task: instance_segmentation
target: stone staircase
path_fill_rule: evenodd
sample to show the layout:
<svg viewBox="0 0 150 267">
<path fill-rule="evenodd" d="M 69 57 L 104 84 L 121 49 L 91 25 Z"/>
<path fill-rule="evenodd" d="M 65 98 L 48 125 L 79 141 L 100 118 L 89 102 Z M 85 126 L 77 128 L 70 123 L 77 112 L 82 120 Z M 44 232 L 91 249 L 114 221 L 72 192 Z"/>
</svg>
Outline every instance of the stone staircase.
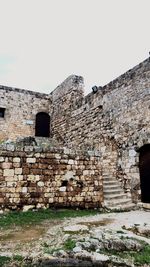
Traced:
<svg viewBox="0 0 150 267">
<path fill-rule="evenodd" d="M 112 178 L 113 176 L 109 174 L 103 174 L 103 184 L 104 202 L 104 207 L 110 210 L 116 210 L 120 211 L 125 210 L 130 210 L 134 208 L 135 206 L 132 202 L 131 197 L 130 197 L 125 193 L 124 192 L 118 180 L 114 178 Z"/>
</svg>

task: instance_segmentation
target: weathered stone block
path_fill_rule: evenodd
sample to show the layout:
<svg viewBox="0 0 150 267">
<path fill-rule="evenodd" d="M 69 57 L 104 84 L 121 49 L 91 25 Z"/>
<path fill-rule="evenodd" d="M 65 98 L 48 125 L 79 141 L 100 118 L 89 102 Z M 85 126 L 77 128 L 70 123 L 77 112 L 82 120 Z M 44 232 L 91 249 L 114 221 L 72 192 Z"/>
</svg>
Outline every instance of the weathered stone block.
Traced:
<svg viewBox="0 0 150 267">
<path fill-rule="evenodd" d="M 59 191 L 62 192 L 66 192 L 66 188 L 67 187 L 63 186 L 59 188 Z"/>
<path fill-rule="evenodd" d="M 3 162 L 2 164 L 2 168 L 5 169 L 10 169 L 12 167 L 12 163 L 8 162 Z"/>
<path fill-rule="evenodd" d="M 35 163 L 36 162 L 36 158 L 28 158 L 26 159 L 27 163 Z"/>
<path fill-rule="evenodd" d="M 69 165 L 73 165 L 74 164 L 74 160 L 70 159 L 69 158 L 68 163 Z"/>
<path fill-rule="evenodd" d="M 10 176 L 10 177 L 14 176 L 14 169 L 4 169 L 4 176 Z"/>
<path fill-rule="evenodd" d="M 40 187 L 43 187 L 44 186 L 44 182 L 42 181 L 40 181 L 36 184 Z"/>
<path fill-rule="evenodd" d="M 23 208 L 23 212 L 28 212 L 26 211 L 31 210 L 35 208 L 35 205 L 25 205 Z"/>
<path fill-rule="evenodd" d="M 4 162 L 4 157 L 0 157 L 0 162 Z"/>
<path fill-rule="evenodd" d="M 22 168 L 15 168 L 15 174 L 17 175 L 21 175 L 22 173 Z"/>
<path fill-rule="evenodd" d="M 27 175 L 27 179 L 28 181 L 32 181 L 36 180 L 36 176 L 34 175 Z"/>
<path fill-rule="evenodd" d="M 24 176 L 22 175 L 18 175 L 18 180 L 21 181 L 23 180 Z"/>
<path fill-rule="evenodd" d="M 21 193 L 27 193 L 28 190 L 27 187 L 23 187 L 21 191 L 23 192 Z"/>
<path fill-rule="evenodd" d="M 17 184 L 17 182 L 13 181 L 9 181 L 8 183 L 7 181 L 7 186 L 10 187 L 12 187 L 12 190 L 14 186 L 15 188 Z"/>
<path fill-rule="evenodd" d="M 20 163 L 21 159 L 18 157 L 14 157 L 13 160 L 14 163 Z"/>
<path fill-rule="evenodd" d="M 20 168 L 21 164 L 19 163 L 13 163 L 13 167 L 16 168 Z"/>
<path fill-rule="evenodd" d="M 49 198 L 49 203 L 54 203 L 54 198 Z"/>
<path fill-rule="evenodd" d="M 83 170 L 83 175 L 90 175 L 90 171 L 88 170 Z"/>
<path fill-rule="evenodd" d="M 10 151 L 14 151 L 15 150 L 15 146 L 11 144 L 7 144 L 6 147 L 7 150 Z"/>
</svg>

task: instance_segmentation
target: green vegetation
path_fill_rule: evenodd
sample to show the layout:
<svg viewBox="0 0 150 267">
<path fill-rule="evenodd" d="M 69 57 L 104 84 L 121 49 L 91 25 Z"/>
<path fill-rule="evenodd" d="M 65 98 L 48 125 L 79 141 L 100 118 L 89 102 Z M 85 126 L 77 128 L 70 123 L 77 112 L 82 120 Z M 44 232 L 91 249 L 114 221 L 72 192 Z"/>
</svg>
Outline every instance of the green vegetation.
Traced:
<svg viewBox="0 0 150 267">
<path fill-rule="evenodd" d="M 150 264 L 150 245 L 146 245 L 140 252 L 137 252 L 133 253 L 135 252 L 130 252 L 130 256 L 132 256 L 134 258 L 135 262 L 135 263 L 140 264 Z"/>
<path fill-rule="evenodd" d="M 55 252 L 59 251 L 63 249 L 62 247 L 57 248 L 53 248 L 48 246 L 49 247 L 44 247 L 44 248 L 43 252 L 47 254 L 51 254 L 51 255 Z"/>
<path fill-rule="evenodd" d="M 150 245 L 145 245 L 145 247 L 140 251 L 126 251 L 118 252 L 114 250 L 104 250 L 100 251 L 107 255 L 112 255 L 119 256 L 121 258 L 127 259 L 131 259 L 131 258 L 133 259 L 135 264 L 150 264 Z"/>
<path fill-rule="evenodd" d="M 50 246 L 45 242 L 43 244 L 42 242 L 42 246 L 45 248 L 48 248 Z"/>
<path fill-rule="evenodd" d="M 11 258 L 9 257 L 4 256 L 0 256 L 0 267 L 3 267 L 4 265 L 5 264 L 9 262 L 10 262 Z"/>
<path fill-rule="evenodd" d="M 57 248 L 53 248 L 49 246 L 45 241 L 42 245 L 44 249 L 44 253 L 50 254 L 54 254 L 52 253 L 62 250 L 68 251 L 73 250 L 73 249 L 76 245 L 76 244 L 75 240 L 73 240 L 70 238 L 68 238 L 64 243 L 62 247 Z"/>
<path fill-rule="evenodd" d="M 18 262 L 22 262 L 23 261 L 23 257 L 20 255 L 15 255 L 11 258 L 12 257 L 0 256 L 0 267 L 2 267 L 6 265 L 6 266 L 10 266 L 7 264 L 10 264 L 10 262 L 15 262 L 13 261 Z"/>
<path fill-rule="evenodd" d="M 73 240 L 69 238 L 69 239 L 66 240 L 64 244 L 64 249 L 67 250 L 73 250 L 73 248 L 74 248 L 76 244 L 75 240 Z"/>
<path fill-rule="evenodd" d="M 0 215 L 0 228 L 8 228 L 12 226 L 18 226 L 34 224 L 38 224 L 44 220 L 61 220 L 65 218 L 73 217 L 77 217 L 89 215 L 94 215 L 98 213 L 98 211 L 92 210 L 75 210 L 69 209 L 57 210 L 48 209 L 44 210 L 32 211 L 22 212 L 18 212 L 16 211 L 5 214 Z"/>
<path fill-rule="evenodd" d="M 20 255 L 14 255 L 13 258 L 13 260 L 21 262 L 19 261 L 23 261 L 23 257 Z"/>
</svg>

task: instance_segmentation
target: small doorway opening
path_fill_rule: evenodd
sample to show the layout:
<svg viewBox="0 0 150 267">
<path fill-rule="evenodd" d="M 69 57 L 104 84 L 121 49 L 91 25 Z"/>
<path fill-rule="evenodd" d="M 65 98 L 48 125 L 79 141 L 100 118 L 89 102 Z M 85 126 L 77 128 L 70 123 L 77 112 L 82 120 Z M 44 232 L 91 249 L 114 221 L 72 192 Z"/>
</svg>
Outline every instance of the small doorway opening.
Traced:
<svg viewBox="0 0 150 267">
<path fill-rule="evenodd" d="M 139 153 L 140 151 L 139 162 L 140 177 L 141 187 L 141 201 L 144 203 L 150 203 L 150 144 L 147 144 L 140 148 Z"/>
<path fill-rule="evenodd" d="M 48 114 L 44 112 L 40 112 L 38 113 L 37 113 L 36 117 L 35 132 L 35 136 L 44 137 L 50 137 L 50 118 L 49 114 Z"/>
</svg>

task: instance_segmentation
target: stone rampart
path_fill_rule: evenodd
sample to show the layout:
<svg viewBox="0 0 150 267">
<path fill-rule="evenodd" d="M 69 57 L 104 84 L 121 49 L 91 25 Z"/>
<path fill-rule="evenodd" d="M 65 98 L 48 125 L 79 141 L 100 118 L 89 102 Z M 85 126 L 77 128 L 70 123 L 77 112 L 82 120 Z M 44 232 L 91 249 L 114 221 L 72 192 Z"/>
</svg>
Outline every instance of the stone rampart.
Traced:
<svg viewBox="0 0 150 267">
<path fill-rule="evenodd" d="M 150 89 L 150 60 L 149 58 L 105 86 L 98 88 L 96 93 L 91 93 L 84 98 L 74 99 L 73 104 L 67 107 L 65 103 L 64 112 L 58 113 L 59 108 L 58 104 L 55 111 L 55 104 L 52 121 L 54 136 L 58 136 L 61 135 L 61 138 L 68 147 L 83 147 L 87 149 L 96 149 L 101 150 L 103 162 L 103 173 L 105 173 L 105 158 L 109 163 L 107 169 L 109 176 L 119 179 L 125 192 L 131 192 L 134 201 L 140 200 L 140 180 L 138 164 L 139 164 L 139 155 L 136 151 L 136 146 L 140 147 L 144 144 L 150 143 Z M 111 162 L 113 162 L 114 169 L 110 171 L 110 169 Z M 61 103 L 61 110 L 63 110 L 63 106 Z M 113 157 L 113 153 L 115 153 L 115 157 Z M 135 151 L 132 153 L 129 151 Z"/>
</svg>

